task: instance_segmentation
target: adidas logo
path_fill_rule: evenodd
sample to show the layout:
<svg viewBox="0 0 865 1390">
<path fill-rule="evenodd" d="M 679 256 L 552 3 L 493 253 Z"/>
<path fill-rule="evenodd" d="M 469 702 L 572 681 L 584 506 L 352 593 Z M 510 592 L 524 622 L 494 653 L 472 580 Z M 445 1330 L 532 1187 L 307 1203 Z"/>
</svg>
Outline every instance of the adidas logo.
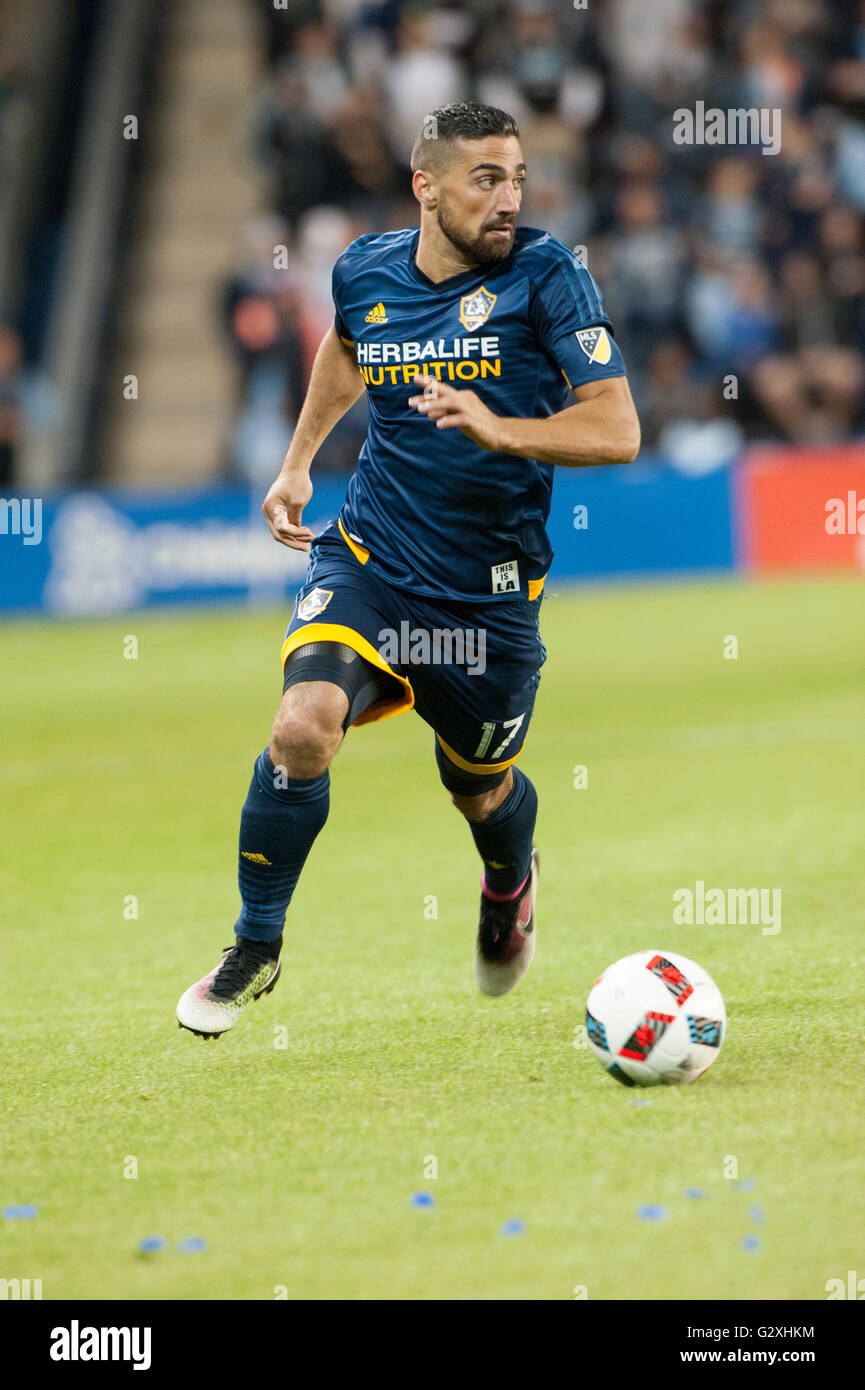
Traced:
<svg viewBox="0 0 865 1390">
<path fill-rule="evenodd" d="M 365 315 L 365 322 L 373 324 L 384 324 L 388 322 L 388 318 L 383 303 L 379 302 Z"/>
<path fill-rule="evenodd" d="M 253 862 L 265 865 L 271 865 L 271 861 L 262 854 L 261 853 L 253 852 L 241 851 L 242 856 Z"/>
</svg>

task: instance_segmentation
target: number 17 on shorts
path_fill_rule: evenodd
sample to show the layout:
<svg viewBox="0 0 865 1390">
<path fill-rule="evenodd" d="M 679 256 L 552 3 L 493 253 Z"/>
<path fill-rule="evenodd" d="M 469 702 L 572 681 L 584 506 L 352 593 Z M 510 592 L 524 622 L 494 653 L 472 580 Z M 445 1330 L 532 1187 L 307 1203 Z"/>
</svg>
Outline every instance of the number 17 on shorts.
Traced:
<svg viewBox="0 0 865 1390">
<path fill-rule="evenodd" d="M 515 717 L 500 722 L 492 721 L 483 723 L 480 741 L 474 753 L 475 758 L 495 762 L 499 760 L 516 738 L 525 720 L 526 716 L 525 712 Z M 501 742 L 493 743 L 501 735 Z"/>
</svg>

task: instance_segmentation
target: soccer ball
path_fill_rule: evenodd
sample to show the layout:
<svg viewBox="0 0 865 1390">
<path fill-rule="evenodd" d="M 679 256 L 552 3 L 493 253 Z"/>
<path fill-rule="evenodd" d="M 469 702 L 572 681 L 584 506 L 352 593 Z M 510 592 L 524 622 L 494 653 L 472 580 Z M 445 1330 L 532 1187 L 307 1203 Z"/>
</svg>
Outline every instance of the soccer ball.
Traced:
<svg viewBox="0 0 865 1390">
<path fill-rule="evenodd" d="M 722 994 L 706 971 L 695 962 L 677 953 L 646 950 L 620 959 L 602 973 L 589 994 L 585 1013 L 589 1048 L 610 1075 L 626 1086 L 687 1083 L 695 1080 L 706 1071 L 718 1055 L 726 1029 L 726 1012 Z"/>
</svg>

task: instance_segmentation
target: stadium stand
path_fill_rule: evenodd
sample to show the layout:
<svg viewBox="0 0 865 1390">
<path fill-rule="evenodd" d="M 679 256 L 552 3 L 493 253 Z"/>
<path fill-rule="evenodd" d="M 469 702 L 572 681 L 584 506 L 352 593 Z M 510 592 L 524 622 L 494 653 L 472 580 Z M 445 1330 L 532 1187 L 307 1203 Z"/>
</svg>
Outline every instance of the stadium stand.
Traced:
<svg viewBox="0 0 865 1390">
<path fill-rule="evenodd" d="M 329 320 L 332 259 L 357 235 L 416 222 L 406 158 L 425 111 L 455 96 L 506 106 L 517 116 L 530 167 L 522 217 L 582 251 L 600 283 L 628 364 L 644 428 L 644 447 L 681 470 L 699 474 L 736 459 L 746 443 L 773 441 L 820 446 L 862 433 L 865 368 L 865 21 L 856 0 L 628 0 L 440 0 L 434 7 L 398 0 L 183 0 L 151 5 L 142 0 L 44 0 L 58 21 L 35 30 L 28 5 L 7 0 L 0 17 L 0 388 L 0 473 L 11 481 L 58 485 L 90 480 L 141 487 L 233 479 L 259 485 L 273 472 L 290 437 L 315 348 Z M 676 143 L 676 111 L 705 108 L 781 110 L 780 141 L 772 154 L 755 144 Z M 82 181 L 112 90 L 123 111 L 139 111 L 140 131 L 110 186 L 82 201 Z M 366 427 L 362 400 L 323 448 L 317 467 L 337 474 L 350 468 Z M 98 65 L 107 35 L 143 8 L 148 16 L 118 75 Z M 86 227 L 91 262 L 71 284 L 69 247 Z M 125 399 L 122 383 L 130 372 L 138 378 L 138 400 Z"/>
<path fill-rule="evenodd" d="M 534 0 L 416 5 L 319 0 L 281 10 L 259 3 L 268 74 L 255 103 L 253 152 L 300 266 L 316 260 L 305 230 L 324 205 L 344 215 L 344 239 L 373 229 L 405 225 L 417 219 L 405 197 L 407 152 L 426 109 L 457 95 L 501 105 L 517 115 L 530 169 L 521 219 L 550 229 L 568 245 L 582 247 L 604 293 L 627 358 L 644 424 L 644 444 L 694 472 L 732 459 L 745 440 L 833 441 L 861 429 L 865 357 L 865 26 L 858 5 L 817 0 L 742 0 L 734 4 L 679 0 L 593 0 L 584 9 Z M 674 112 L 701 101 L 708 108 L 783 108 L 781 148 L 770 156 L 753 146 L 676 145 Z M 300 303 L 300 317 L 318 318 L 317 290 Z"/>
</svg>

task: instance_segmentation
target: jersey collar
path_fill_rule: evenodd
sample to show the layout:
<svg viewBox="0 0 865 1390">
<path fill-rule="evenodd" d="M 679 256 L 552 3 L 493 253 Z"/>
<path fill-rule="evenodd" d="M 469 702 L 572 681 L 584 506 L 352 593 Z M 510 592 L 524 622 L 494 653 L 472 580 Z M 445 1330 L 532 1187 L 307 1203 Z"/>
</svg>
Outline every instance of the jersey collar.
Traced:
<svg viewBox="0 0 865 1390">
<path fill-rule="evenodd" d="M 423 286 L 436 293 L 445 294 L 485 277 L 489 278 L 491 272 L 499 269 L 498 265 L 491 267 L 476 267 L 438 282 L 432 281 L 416 264 L 415 256 L 421 229 L 417 229 L 409 244 L 408 253 L 408 265 L 411 275 Z"/>
</svg>

